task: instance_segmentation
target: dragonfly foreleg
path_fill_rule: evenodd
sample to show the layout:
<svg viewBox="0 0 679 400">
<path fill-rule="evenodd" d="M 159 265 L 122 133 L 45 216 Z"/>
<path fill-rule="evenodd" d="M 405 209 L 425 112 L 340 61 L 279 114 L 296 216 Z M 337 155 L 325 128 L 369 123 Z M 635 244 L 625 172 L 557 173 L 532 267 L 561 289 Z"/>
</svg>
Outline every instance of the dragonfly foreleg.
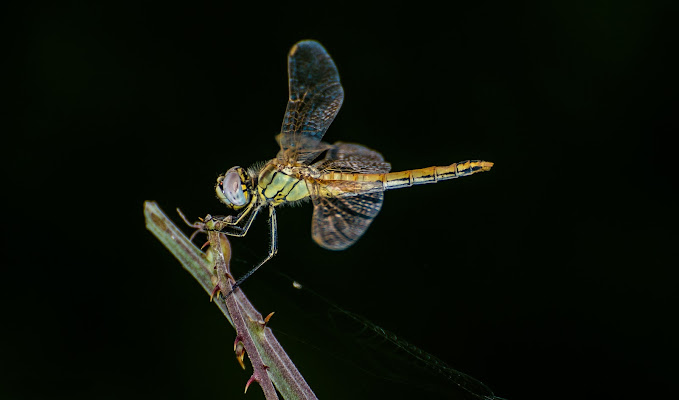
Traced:
<svg viewBox="0 0 679 400">
<path fill-rule="evenodd" d="M 229 236 L 242 237 L 246 235 L 256 216 L 259 211 L 259 208 L 252 205 L 239 214 L 235 221 L 232 221 L 228 218 L 221 220 L 216 225 L 217 230 Z"/>
</svg>

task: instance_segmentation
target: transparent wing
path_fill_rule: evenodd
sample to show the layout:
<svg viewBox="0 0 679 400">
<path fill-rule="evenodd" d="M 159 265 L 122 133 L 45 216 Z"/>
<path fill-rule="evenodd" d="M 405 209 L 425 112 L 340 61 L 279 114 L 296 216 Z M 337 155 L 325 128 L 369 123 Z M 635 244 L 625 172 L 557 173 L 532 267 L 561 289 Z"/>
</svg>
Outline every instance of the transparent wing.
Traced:
<svg viewBox="0 0 679 400">
<path fill-rule="evenodd" d="M 281 149 L 278 155 L 278 159 L 283 162 L 297 162 L 304 163 L 314 159 L 322 150 L 315 149 L 340 109 L 343 99 L 343 89 L 340 83 L 338 71 L 333 61 L 322 45 L 315 41 L 307 40 L 299 42 L 292 47 L 288 56 L 289 98 L 280 134 L 278 139 Z"/>
<path fill-rule="evenodd" d="M 378 152 L 362 145 L 342 142 L 335 142 L 328 150 L 324 159 L 312 165 L 322 174 L 332 172 L 355 173 L 388 173 L 391 169 L 391 165 L 387 162 L 385 162 L 383 156 Z"/>
<path fill-rule="evenodd" d="M 380 210 L 383 202 L 383 188 L 381 182 L 369 182 L 341 181 L 322 181 L 315 184 L 311 196 L 314 207 L 312 222 L 312 238 L 321 246 L 330 250 L 343 250 L 354 244 L 364 233 Z"/>
</svg>

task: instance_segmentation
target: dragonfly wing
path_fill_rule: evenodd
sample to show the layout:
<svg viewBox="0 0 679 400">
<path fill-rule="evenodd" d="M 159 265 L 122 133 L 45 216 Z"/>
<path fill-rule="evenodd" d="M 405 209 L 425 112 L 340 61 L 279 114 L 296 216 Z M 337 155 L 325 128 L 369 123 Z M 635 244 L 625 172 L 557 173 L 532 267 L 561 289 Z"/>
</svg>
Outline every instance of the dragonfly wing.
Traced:
<svg viewBox="0 0 679 400">
<path fill-rule="evenodd" d="M 320 246 L 330 250 L 343 250 L 354 244 L 364 233 L 380 210 L 383 202 L 383 191 L 381 182 L 330 181 L 316 185 L 317 190 L 312 190 L 312 199 L 314 206 L 312 221 L 312 237 Z"/>
<path fill-rule="evenodd" d="M 290 51 L 288 58 L 289 92 L 289 99 L 282 125 L 279 141 L 281 148 L 278 158 L 282 161 L 305 163 L 316 157 L 322 150 L 315 149 L 340 109 L 343 99 L 343 89 L 340 83 L 338 71 L 333 61 L 325 49 L 316 41 L 307 40 L 296 43 Z"/>
<path fill-rule="evenodd" d="M 335 142 L 328 150 L 324 159 L 312 165 L 322 174 L 331 172 L 354 173 L 388 173 L 391 169 L 391 165 L 387 162 L 385 162 L 383 156 L 378 152 L 362 145 L 342 142 Z"/>
</svg>

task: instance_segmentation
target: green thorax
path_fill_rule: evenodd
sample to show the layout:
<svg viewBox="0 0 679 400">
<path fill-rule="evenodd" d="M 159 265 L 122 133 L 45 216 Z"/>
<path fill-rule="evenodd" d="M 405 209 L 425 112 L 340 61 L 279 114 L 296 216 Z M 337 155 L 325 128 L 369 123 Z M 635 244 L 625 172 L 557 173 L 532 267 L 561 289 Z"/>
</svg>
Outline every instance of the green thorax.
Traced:
<svg viewBox="0 0 679 400">
<path fill-rule="evenodd" d="M 257 190 L 262 201 L 267 203 L 271 203 L 275 206 L 288 202 L 293 202 L 301 200 L 309 196 L 309 192 L 305 180 L 300 176 L 289 175 L 281 171 L 278 171 L 276 167 L 273 163 L 269 163 L 259 172 Z"/>
</svg>

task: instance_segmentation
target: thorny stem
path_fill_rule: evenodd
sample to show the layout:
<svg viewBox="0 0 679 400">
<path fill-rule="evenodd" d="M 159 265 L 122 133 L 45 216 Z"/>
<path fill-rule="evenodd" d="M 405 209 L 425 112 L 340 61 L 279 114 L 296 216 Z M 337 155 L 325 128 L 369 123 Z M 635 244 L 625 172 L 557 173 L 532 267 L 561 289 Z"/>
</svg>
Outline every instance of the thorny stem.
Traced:
<svg viewBox="0 0 679 400">
<path fill-rule="evenodd" d="M 253 367 L 253 374 L 246 384 L 246 392 L 252 380 L 259 383 L 267 399 L 278 399 L 274 386 L 267 374 L 267 367 L 259 353 L 254 341 L 260 338 L 265 327 L 260 314 L 256 320 L 245 321 L 248 316 L 244 316 L 242 308 L 238 301 L 239 297 L 243 298 L 241 289 L 234 289 L 232 295 L 224 299 L 226 305 L 237 333 L 236 346 L 241 341 Z M 232 284 L 228 277 L 230 276 L 222 248 L 222 244 L 229 246 L 225 236 L 211 229 L 208 234 L 217 274 L 217 297 L 219 302 L 219 291 L 232 291 Z M 205 219 L 209 228 L 214 222 L 209 214 Z"/>
<path fill-rule="evenodd" d="M 249 301 L 239 287 L 226 300 L 217 295 L 215 303 L 237 331 L 235 344 L 237 356 L 241 356 L 244 348 L 253 366 L 253 374 L 248 383 L 254 380 L 260 384 L 267 399 L 277 399 L 273 384 L 284 399 L 316 399 L 315 395 L 266 324 L 262 316 Z M 211 250 L 207 253 L 202 252 L 171 222 L 154 201 L 145 201 L 144 211 L 147 227 L 181 263 L 184 268 L 197 280 L 209 295 L 215 288 L 215 284 L 219 284 L 218 290 L 228 293 L 232 288 L 229 272 L 230 248 L 229 243 L 225 236 L 215 231 L 210 232 Z M 205 220 L 207 225 L 211 219 L 209 215 Z M 195 226 L 202 227 L 202 223 Z"/>
</svg>

